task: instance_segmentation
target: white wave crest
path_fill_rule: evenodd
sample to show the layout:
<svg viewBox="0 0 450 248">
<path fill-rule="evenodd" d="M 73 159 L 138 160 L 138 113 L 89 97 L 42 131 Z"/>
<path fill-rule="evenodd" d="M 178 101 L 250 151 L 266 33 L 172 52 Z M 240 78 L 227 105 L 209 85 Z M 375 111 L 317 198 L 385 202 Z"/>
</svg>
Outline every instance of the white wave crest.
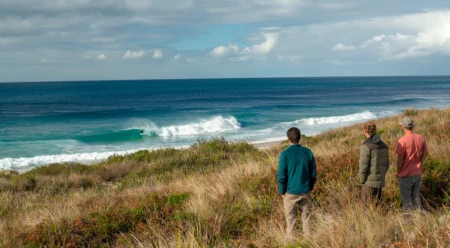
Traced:
<svg viewBox="0 0 450 248">
<path fill-rule="evenodd" d="M 160 131 L 160 136 L 164 137 L 183 136 L 191 136 L 212 133 L 216 133 L 232 131 L 239 129 L 241 125 L 236 118 L 231 116 L 226 118 L 220 115 L 214 117 L 210 119 L 200 120 L 199 123 L 195 123 L 184 125 L 172 126 L 162 127 Z"/>
<path fill-rule="evenodd" d="M 89 163 L 104 160 L 113 155 L 122 155 L 134 152 L 138 150 L 129 150 L 131 151 L 109 152 L 101 152 L 83 153 L 71 154 L 49 155 L 44 155 L 27 158 L 8 158 L 0 159 L 0 170 L 8 170 L 25 171 L 40 165 L 44 165 L 54 163 L 74 162 L 85 163 Z"/>
<path fill-rule="evenodd" d="M 373 119 L 377 118 L 377 116 L 369 111 L 364 111 L 364 112 L 341 116 L 332 116 L 328 117 L 312 118 L 302 119 L 294 122 L 297 123 L 303 123 L 309 125 L 333 124 L 338 123 L 352 122 L 366 120 Z"/>
<path fill-rule="evenodd" d="M 392 111 L 383 111 L 377 115 L 379 116 L 377 117 L 382 117 L 393 116 L 401 114 L 401 112 L 394 110 L 390 110 Z"/>
</svg>

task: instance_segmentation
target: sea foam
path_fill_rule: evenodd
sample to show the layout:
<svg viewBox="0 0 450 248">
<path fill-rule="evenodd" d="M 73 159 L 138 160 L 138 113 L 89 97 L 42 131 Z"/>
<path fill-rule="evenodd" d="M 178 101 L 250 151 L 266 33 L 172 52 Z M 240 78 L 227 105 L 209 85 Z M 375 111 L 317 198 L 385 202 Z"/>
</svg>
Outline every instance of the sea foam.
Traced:
<svg viewBox="0 0 450 248">
<path fill-rule="evenodd" d="M 90 163 L 98 161 L 104 160 L 110 156 L 115 155 L 122 155 L 130 153 L 137 151 L 138 150 L 128 150 L 130 151 L 108 152 L 102 152 L 82 153 L 70 154 L 50 155 L 46 155 L 38 156 L 27 158 L 28 157 L 16 158 L 8 158 L 0 159 L 0 170 L 8 170 L 25 171 L 39 165 L 55 163 L 73 162 L 86 163 Z"/>
<path fill-rule="evenodd" d="M 322 117 L 316 118 L 312 118 L 302 119 L 294 122 L 294 123 L 299 124 L 315 125 L 340 123 L 351 122 L 373 119 L 377 118 L 377 116 L 369 111 L 364 111 L 364 112 L 347 115 L 339 116 Z"/>
<path fill-rule="evenodd" d="M 161 128 L 159 136 L 165 137 L 184 136 L 191 136 L 212 133 L 216 133 L 234 131 L 240 128 L 241 125 L 234 116 L 226 117 L 226 118 L 220 115 L 219 116 L 215 116 L 210 119 L 205 119 L 201 120 L 197 123 L 193 123 L 184 125 L 176 125 L 163 127 Z"/>
</svg>

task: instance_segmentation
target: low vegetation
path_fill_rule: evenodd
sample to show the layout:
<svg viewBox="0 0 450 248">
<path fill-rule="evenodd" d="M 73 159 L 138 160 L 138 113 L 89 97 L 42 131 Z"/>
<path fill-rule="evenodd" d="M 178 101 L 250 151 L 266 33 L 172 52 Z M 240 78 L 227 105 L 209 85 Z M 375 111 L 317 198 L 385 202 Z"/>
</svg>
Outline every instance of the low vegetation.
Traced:
<svg viewBox="0 0 450 248">
<path fill-rule="evenodd" d="M 0 247 L 284 247 L 284 215 L 276 181 L 278 156 L 288 143 L 260 150 L 245 142 L 232 143 L 222 139 L 214 139 L 209 141 L 201 140 L 187 149 L 163 149 L 152 151 L 141 151 L 123 156 L 113 156 L 101 163 L 86 165 L 71 163 L 46 165 L 21 174 L 13 171 L 0 171 Z M 301 230 L 297 230 L 299 239 L 289 247 L 450 247 L 450 145 L 450 109 L 440 110 L 422 110 L 411 109 L 403 111 L 417 122 L 416 132 L 425 135 L 430 155 L 423 166 L 422 200 L 425 210 L 413 213 L 405 213 L 400 210 L 400 196 L 395 174 L 395 143 L 402 135 L 399 123 L 402 116 L 391 117 L 377 120 L 378 132 L 390 149 L 391 167 L 387 176 L 387 184 L 383 192 L 383 201 L 380 206 L 364 205 L 359 200 L 359 187 L 358 171 L 359 147 L 364 139 L 361 124 L 329 131 L 313 137 L 303 136 L 301 142 L 315 153 L 318 170 L 318 183 L 314 191 L 313 236 L 307 239 L 302 237 Z"/>
</svg>

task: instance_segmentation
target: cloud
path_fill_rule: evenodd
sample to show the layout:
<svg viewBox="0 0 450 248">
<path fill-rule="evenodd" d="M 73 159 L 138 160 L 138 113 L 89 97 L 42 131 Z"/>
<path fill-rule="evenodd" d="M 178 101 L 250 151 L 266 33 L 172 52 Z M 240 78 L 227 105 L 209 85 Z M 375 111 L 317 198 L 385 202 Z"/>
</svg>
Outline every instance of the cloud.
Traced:
<svg viewBox="0 0 450 248">
<path fill-rule="evenodd" d="M 182 57 L 180 56 L 182 55 L 178 54 L 174 56 L 173 55 L 172 60 L 178 61 L 176 60 L 178 60 Z"/>
<path fill-rule="evenodd" d="M 239 50 L 238 46 L 234 45 L 230 43 L 227 47 L 224 46 L 220 46 L 215 48 L 208 53 L 211 56 L 217 58 L 222 58 L 232 54 L 238 52 Z"/>
<path fill-rule="evenodd" d="M 418 59 L 437 55 L 450 56 L 450 10 L 438 10 L 397 16 L 381 17 L 340 22 L 314 24 L 310 25 L 283 27 L 278 31 L 279 38 L 272 52 L 278 56 L 285 56 L 293 54 L 302 54 L 302 60 L 312 64 L 346 65 L 357 63 L 378 63 L 385 60 L 398 61 L 409 59 Z"/>
<path fill-rule="evenodd" d="M 96 58 L 96 60 L 106 60 L 109 58 L 104 54 L 103 53 L 99 54 Z"/>
<path fill-rule="evenodd" d="M 359 46 L 363 49 L 370 49 L 382 60 L 398 60 L 416 58 L 429 56 L 433 54 L 442 54 L 446 55 L 450 54 L 450 15 L 447 23 L 443 23 L 428 30 L 408 35 L 398 33 L 394 35 L 386 35 L 382 34 L 374 37 L 366 41 Z"/>
<path fill-rule="evenodd" d="M 341 43 L 339 43 L 334 46 L 334 47 L 329 50 L 334 51 L 350 51 L 355 50 L 355 47 L 351 46 L 347 46 Z"/>
<path fill-rule="evenodd" d="M 121 58 L 126 59 L 138 59 L 144 56 L 145 54 L 146 53 L 142 50 L 136 51 L 138 52 L 133 52 L 129 50 L 123 55 L 123 57 Z"/>
<path fill-rule="evenodd" d="M 252 47 L 247 49 L 250 53 L 258 55 L 264 55 L 269 53 L 275 46 L 278 40 L 278 34 L 276 33 L 266 33 L 262 35 L 265 37 L 265 41 L 260 44 L 253 45 Z"/>
<path fill-rule="evenodd" d="M 236 45 L 229 43 L 228 46 L 219 46 L 211 50 L 208 55 L 215 58 L 229 58 L 233 61 L 243 61 L 248 60 L 254 58 L 260 58 L 267 54 L 271 52 L 277 43 L 278 39 L 278 33 L 263 33 L 260 35 L 264 40 L 262 43 L 253 45 L 252 46 L 241 49 Z"/>
<path fill-rule="evenodd" d="M 159 59 L 163 57 L 163 52 L 160 50 L 155 50 L 153 53 L 153 54 L 152 58 L 157 59 Z"/>
</svg>

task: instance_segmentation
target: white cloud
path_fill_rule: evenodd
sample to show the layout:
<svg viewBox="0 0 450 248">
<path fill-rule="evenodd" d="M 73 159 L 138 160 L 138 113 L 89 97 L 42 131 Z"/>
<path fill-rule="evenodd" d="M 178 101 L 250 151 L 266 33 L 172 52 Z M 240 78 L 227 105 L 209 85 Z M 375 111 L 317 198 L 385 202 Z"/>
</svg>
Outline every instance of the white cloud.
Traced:
<svg viewBox="0 0 450 248">
<path fill-rule="evenodd" d="M 278 34 L 276 33 L 267 33 L 263 34 L 265 41 L 260 44 L 253 45 L 251 48 L 247 49 L 248 50 L 253 54 L 259 55 L 263 55 L 267 54 L 274 48 L 278 41 Z"/>
<path fill-rule="evenodd" d="M 355 50 L 355 47 L 351 46 L 348 46 L 341 43 L 339 43 L 334 46 L 334 47 L 329 50 L 334 51 L 350 51 Z"/>
<path fill-rule="evenodd" d="M 308 61 L 308 63 L 325 63 L 339 65 L 355 62 L 362 63 L 377 63 L 381 60 L 400 60 L 426 57 L 436 55 L 450 56 L 450 10 L 442 10 L 415 14 L 348 21 L 343 22 L 316 24 L 304 26 L 295 26 L 280 28 L 278 42 L 274 50 L 277 55 L 302 54 L 302 61 Z"/>
<path fill-rule="evenodd" d="M 433 54 L 450 54 L 450 15 L 448 24 L 446 23 L 442 23 L 443 25 L 433 27 L 433 28 L 414 34 L 406 35 L 399 33 L 392 35 L 381 35 L 375 36 L 371 39 L 366 41 L 359 46 L 363 49 L 372 50 L 376 56 L 382 60 L 398 60 L 429 56 Z"/>
<path fill-rule="evenodd" d="M 176 60 L 178 60 L 182 57 L 180 56 L 182 55 L 178 54 L 174 56 L 173 55 L 172 60 L 178 61 Z"/>
<path fill-rule="evenodd" d="M 144 56 L 145 54 L 146 53 L 142 50 L 136 51 L 138 52 L 133 52 L 129 50 L 123 55 L 123 57 L 121 58 L 126 59 L 138 59 Z"/>
<path fill-rule="evenodd" d="M 261 35 L 264 40 L 262 43 L 253 45 L 252 46 L 241 49 L 236 45 L 229 43 L 228 46 L 219 46 L 211 50 L 207 55 L 217 58 L 229 58 L 233 61 L 243 61 L 251 59 L 261 58 L 271 52 L 277 43 L 278 41 L 278 33 L 262 33 Z"/>
<path fill-rule="evenodd" d="M 208 53 L 211 56 L 217 58 L 222 58 L 230 55 L 239 51 L 239 47 L 230 43 L 227 47 L 223 46 L 220 46 L 215 48 Z"/>
<path fill-rule="evenodd" d="M 156 50 L 153 52 L 153 56 L 151 56 L 155 59 L 159 59 L 163 57 L 163 52 L 160 50 Z"/>
<path fill-rule="evenodd" d="M 96 60 L 106 60 L 109 58 L 104 54 L 103 53 L 99 54 L 96 58 Z"/>
</svg>

